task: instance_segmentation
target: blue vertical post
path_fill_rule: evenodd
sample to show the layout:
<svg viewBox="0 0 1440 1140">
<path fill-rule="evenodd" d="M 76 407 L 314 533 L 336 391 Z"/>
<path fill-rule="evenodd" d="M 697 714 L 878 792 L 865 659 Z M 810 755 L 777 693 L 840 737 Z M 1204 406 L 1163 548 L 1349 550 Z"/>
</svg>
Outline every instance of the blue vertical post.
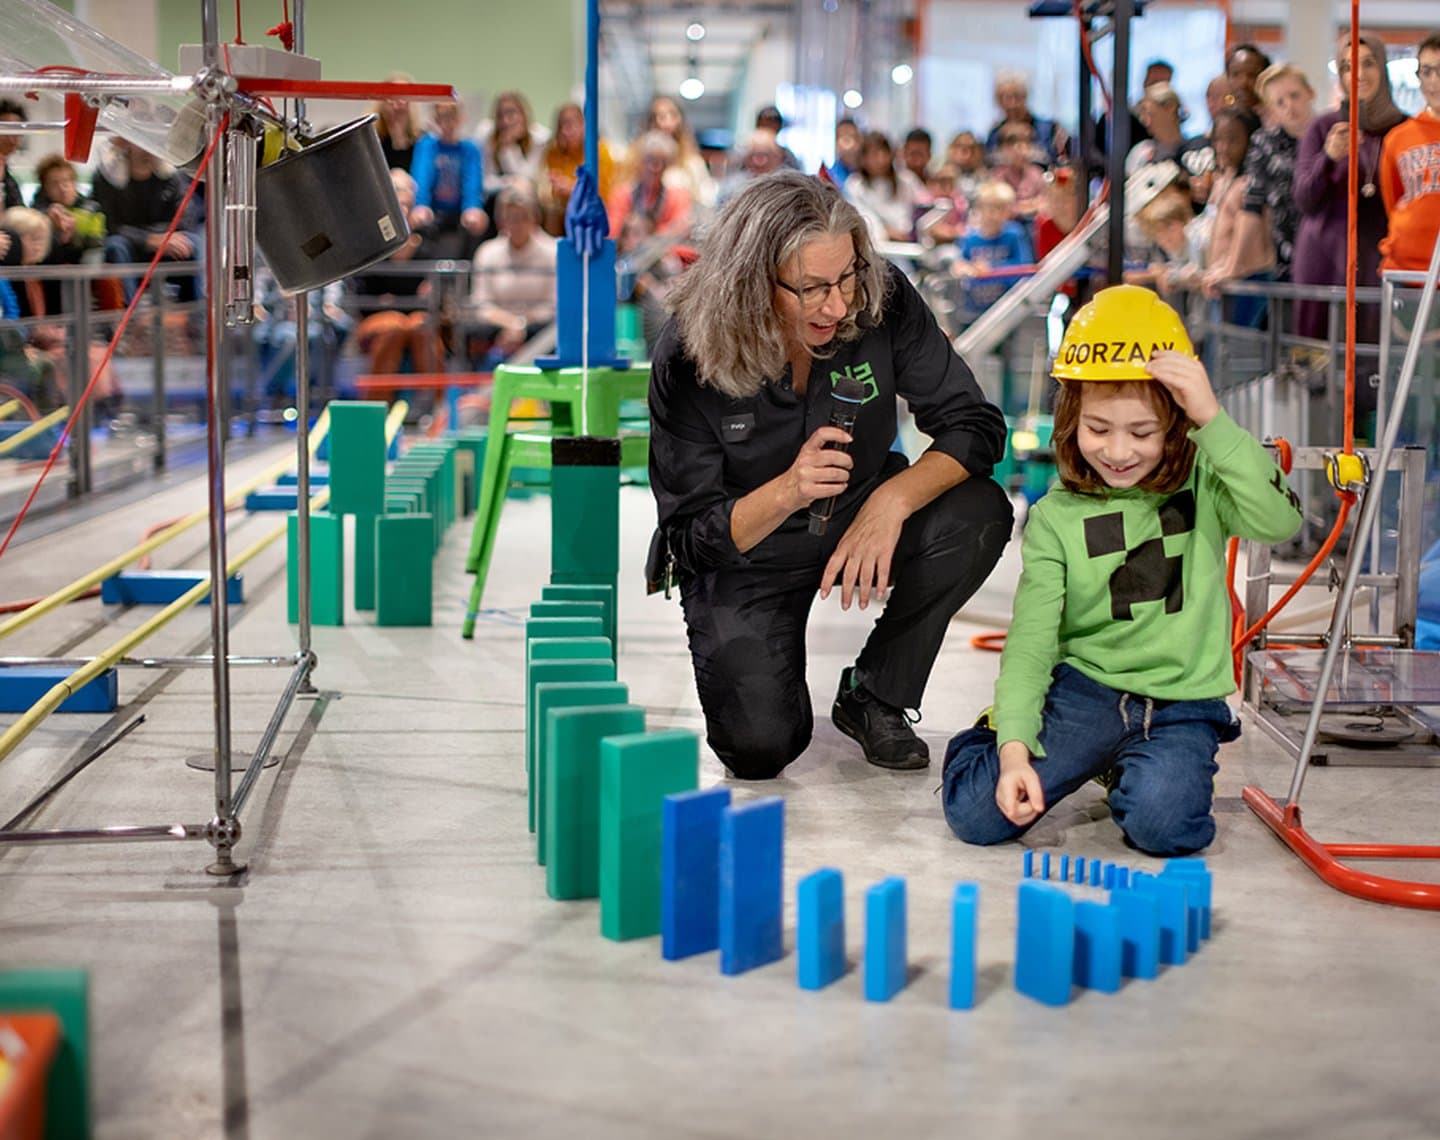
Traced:
<svg viewBox="0 0 1440 1140">
<path fill-rule="evenodd" d="M 1129 886 L 1131 873 L 1129 868 L 1117 865 L 1115 869 L 1115 877 L 1116 886 L 1123 889 Z"/>
<path fill-rule="evenodd" d="M 1023 853 L 1022 868 L 1022 877 L 1028 879 L 1034 876 L 1034 851 L 1028 849 Z"/>
<path fill-rule="evenodd" d="M 845 931 L 842 873 L 834 868 L 822 868 L 801 879 L 797 889 L 798 914 L 797 931 L 798 982 L 801 988 L 818 991 L 841 977 L 845 969 Z"/>
<path fill-rule="evenodd" d="M 782 928 L 783 854 L 783 798 L 768 797 L 737 808 L 726 808 L 721 819 L 719 905 L 720 969 L 729 976 L 778 960 L 783 954 Z"/>
<path fill-rule="evenodd" d="M 1070 866 L 1071 860 L 1069 854 L 1061 854 L 1060 861 L 1059 881 L 1065 883 L 1069 881 L 1070 875 Z"/>
<path fill-rule="evenodd" d="M 1051 864 L 1051 856 L 1049 852 L 1043 852 L 1041 862 L 1041 873 L 1040 878 L 1046 881 L 1050 880 Z"/>
<path fill-rule="evenodd" d="M 902 877 L 891 877 L 871 887 L 866 894 L 866 932 L 864 966 L 864 986 L 866 1000 L 882 1002 L 888 1001 L 905 986 L 907 970 L 906 905 L 906 883 Z"/>
<path fill-rule="evenodd" d="M 1071 994 L 1075 928 L 1073 901 L 1066 892 L 1046 882 L 1028 881 L 1019 884 L 1018 899 L 1017 946 L 1014 982 L 1017 990 L 1042 1003 L 1058 1007 L 1069 1003 Z"/>
<path fill-rule="evenodd" d="M 952 932 L 950 1005 L 951 1009 L 970 1009 L 974 1007 L 976 982 L 976 941 L 979 887 L 974 883 L 959 883 L 955 889 L 952 907 Z"/>
<path fill-rule="evenodd" d="M 1103 864 L 1101 860 L 1097 858 L 1091 861 L 1089 867 L 1089 886 L 1098 888 L 1101 884 L 1101 877 L 1103 868 Z"/>
<path fill-rule="evenodd" d="M 729 788 L 713 788 L 707 790 L 667 795 L 662 808 L 661 927 L 662 957 L 674 961 L 719 947 L 719 877 L 721 817 L 730 804 Z"/>
<path fill-rule="evenodd" d="M 1086 857 L 1076 857 L 1075 862 L 1075 873 L 1074 882 L 1078 885 L 1082 885 L 1085 883 L 1086 869 Z"/>
</svg>

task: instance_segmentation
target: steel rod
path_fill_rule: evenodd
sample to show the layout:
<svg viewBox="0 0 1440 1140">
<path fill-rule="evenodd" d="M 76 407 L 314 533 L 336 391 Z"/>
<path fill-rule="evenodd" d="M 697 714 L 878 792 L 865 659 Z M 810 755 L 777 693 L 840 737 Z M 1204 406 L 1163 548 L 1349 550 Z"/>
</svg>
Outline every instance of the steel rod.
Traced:
<svg viewBox="0 0 1440 1140">
<path fill-rule="evenodd" d="M 1372 526 L 1378 515 L 1385 478 L 1418 361 L 1440 273 L 1440 242 L 1436 242 L 1432 255 L 1388 418 L 1386 422 L 1377 459 L 1373 466 L 1372 481 L 1364 495 L 1339 598 L 1331 623 L 1330 640 L 1324 650 L 1315 698 L 1309 711 L 1302 743 L 1288 797 L 1289 805 L 1298 804 L 1310 758 L 1319 730 L 1319 724 L 1350 612 Z M 1409 520 L 1416 525 L 1420 520 Z"/>
<path fill-rule="evenodd" d="M 98 95 L 152 94 L 156 93 L 184 95 L 189 93 L 194 85 L 192 76 L 174 76 L 166 78 L 142 78 L 99 74 L 82 76 L 51 75 L 7 76 L 0 77 L 0 93 L 51 91 Z"/>
<path fill-rule="evenodd" d="M 75 766 L 40 792 L 15 815 L 0 827 L 0 832 L 7 832 L 15 829 L 74 778 L 145 722 L 146 717 L 142 714 L 131 721 L 107 741 L 78 762 Z"/>
<path fill-rule="evenodd" d="M 233 816 L 238 819 L 261 771 L 273 748 L 285 718 L 308 675 L 309 660 L 298 663 L 281 695 L 252 758 L 233 796 L 232 805 Z"/>
<path fill-rule="evenodd" d="M 297 408 L 297 546 L 296 586 L 299 650 L 307 658 L 312 650 L 312 609 L 310 483 L 308 439 L 309 395 L 309 361 L 308 338 L 309 302 L 308 292 L 303 291 L 295 297 L 296 313 L 296 362 L 295 377 Z"/>
<path fill-rule="evenodd" d="M 182 840 L 205 839 L 209 830 L 206 824 L 171 824 L 167 825 L 121 825 L 108 827 L 81 829 L 58 829 L 34 831 L 0 831 L 0 844 L 119 842 L 136 842 L 156 840 Z"/>
<path fill-rule="evenodd" d="M 109 667 L 133 667 L 155 669 L 213 668 L 213 655 L 207 654 L 195 656 L 125 657 L 107 662 Z M 59 668 L 80 669 L 100 659 L 95 657 L 0 656 L 0 668 L 9 667 L 48 666 Z M 250 656 L 230 655 L 229 667 L 286 667 L 295 665 L 302 660 L 302 655 L 292 654 L 281 656 Z"/>
</svg>

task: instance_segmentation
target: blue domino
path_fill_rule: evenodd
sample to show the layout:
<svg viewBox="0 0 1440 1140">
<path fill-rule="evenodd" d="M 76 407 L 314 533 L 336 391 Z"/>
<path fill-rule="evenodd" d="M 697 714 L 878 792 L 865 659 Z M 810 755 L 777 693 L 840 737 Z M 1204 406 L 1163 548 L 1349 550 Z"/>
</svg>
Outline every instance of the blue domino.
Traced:
<svg viewBox="0 0 1440 1140">
<path fill-rule="evenodd" d="M 1075 869 L 1074 874 L 1074 882 L 1078 885 L 1083 885 L 1085 882 L 1086 866 L 1086 857 L 1076 857 L 1074 865 Z"/>
<path fill-rule="evenodd" d="M 1150 895 L 1156 899 L 1160 933 L 1160 961 L 1168 965 L 1183 965 L 1187 957 L 1187 928 L 1189 920 L 1187 892 L 1183 881 L 1172 879 L 1161 879 L 1143 872 L 1136 872 L 1132 879 L 1131 888 L 1137 892 Z"/>
<path fill-rule="evenodd" d="M 1129 889 L 1113 891 L 1110 896 L 1111 905 L 1118 911 L 1122 949 L 1121 967 L 1123 976 L 1149 980 L 1158 976 L 1160 935 L 1158 900 L 1152 896 Z"/>
<path fill-rule="evenodd" d="M 1070 873 L 1071 857 L 1067 854 L 1061 854 L 1060 861 L 1059 881 L 1065 883 L 1069 881 Z"/>
<path fill-rule="evenodd" d="M 1129 886 L 1131 873 L 1129 868 L 1117 865 L 1115 871 L 1115 885 L 1120 888 L 1123 889 Z"/>
<path fill-rule="evenodd" d="M 1045 882 L 1029 881 L 1019 884 L 1015 986 L 1018 991 L 1044 1004 L 1059 1006 L 1067 1004 L 1071 995 L 1075 930 L 1074 905 L 1068 893 Z"/>
<path fill-rule="evenodd" d="M 1043 852 L 1041 862 L 1041 872 L 1040 879 L 1047 881 L 1050 879 L 1051 865 L 1051 856 L 1049 852 Z"/>
<path fill-rule="evenodd" d="M 1116 872 L 1116 866 L 1111 863 L 1103 863 L 1103 888 L 1107 890 L 1111 890 L 1115 888 Z"/>
<path fill-rule="evenodd" d="M 297 509 L 298 495 L 296 486 L 283 487 L 279 485 L 255 490 L 248 493 L 244 503 L 245 509 L 252 512 L 271 511 L 292 511 Z"/>
<path fill-rule="evenodd" d="M 0 670 L 0 713 L 25 713 L 55 686 L 69 680 L 74 670 L 63 667 L 39 666 L 2 666 Z M 62 713 L 113 713 L 118 705 L 118 671 L 112 668 L 105 671 L 70 694 L 55 710 Z"/>
<path fill-rule="evenodd" d="M 101 599 L 103 604 L 146 605 L 165 605 L 173 602 L 203 582 L 209 582 L 209 572 L 180 570 L 121 571 L 101 583 Z M 227 602 L 240 605 L 244 600 L 242 575 L 234 574 L 227 579 Z M 202 604 L 209 604 L 210 595 L 207 591 Z"/>
<path fill-rule="evenodd" d="M 843 878 L 841 872 L 832 868 L 822 868 L 801 879 L 798 886 L 797 949 L 799 986 L 808 990 L 819 990 L 839 979 L 846 967 L 843 888 Z"/>
<path fill-rule="evenodd" d="M 1122 961 L 1122 945 L 1119 909 L 1096 901 L 1083 900 L 1075 903 L 1074 911 L 1075 933 L 1073 960 L 1073 980 L 1076 985 L 1106 993 L 1117 993 L 1121 983 Z"/>
<path fill-rule="evenodd" d="M 1212 878 L 1203 859 L 1193 857 L 1169 859 L 1161 873 L 1161 877 L 1182 878 L 1194 884 L 1196 891 L 1192 893 L 1191 907 L 1199 906 L 1199 937 L 1200 941 L 1209 940 L 1211 933 Z"/>
<path fill-rule="evenodd" d="M 740 807 L 724 808 L 721 821 L 719 903 L 719 943 L 721 972 L 728 975 L 738 974 L 779 959 L 783 952 L 782 932 L 783 848 L 784 799 L 770 796 Z"/>
<path fill-rule="evenodd" d="M 871 887 L 866 894 L 866 932 L 864 966 L 864 986 L 866 1000 L 882 1002 L 888 1001 L 905 986 L 907 969 L 906 904 L 906 883 L 902 877 L 891 877 Z"/>
<path fill-rule="evenodd" d="M 955 889 L 952 908 L 952 936 L 950 994 L 950 1008 L 955 1009 L 972 1009 L 975 1002 L 977 964 L 976 947 L 979 889 L 976 883 L 959 883 Z"/>
<path fill-rule="evenodd" d="M 1101 879 L 1103 867 L 1102 861 L 1098 859 L 1094 859 L 1090 862 L 1089 869 L 1089 886 L 1098 888 L 1101 884 Z"/>
<path fill-rule="evenodd" d="M 1034 851 L 1028 849 L 1024 851 L 1022 859 L 1022 878 L 1034 878 Z"/>
<path fill-rule="evenodd" d="M 713 788 L 708 790 L 666 795 L 662 808 L 661 906 L 661 945 L 663 958 L 674 961 L 719 947 L 719 878 L 721 818 L 731 799 L 729 788 Z"/>
</svg>

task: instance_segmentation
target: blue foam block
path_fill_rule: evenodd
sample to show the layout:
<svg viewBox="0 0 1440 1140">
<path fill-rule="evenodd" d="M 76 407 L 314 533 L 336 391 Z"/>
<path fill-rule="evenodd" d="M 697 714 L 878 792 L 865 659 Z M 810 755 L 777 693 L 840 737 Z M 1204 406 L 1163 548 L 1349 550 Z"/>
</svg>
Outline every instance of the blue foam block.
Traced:
<svg viewBox="0 0 1440 1140">
<path fill-rule="evenodd" d="M 1095 901 L 1082 900 L 1075 903 L 1074 913 L 1075 931 L 1073 963 L 1073 980 L 1076 985 L 1106 993 L 1118 992 L 1121 980 L 1122 946 L 1119 910 Z"/>
<path fill-rule="evenodd" d="M 209 572 L 178 570 L 123 571 L 101 583 L 101 599 L 103 604 L 148 605 L 168 605 L 202 582 L 209 582 Z M 227 579 L 227 600 L 231 605 L 244 603 L 243 576 L 236 573 Z M 202 604 L 209 604 L 210 596 L 208 591 Z"/>
<path fill-rule="evenodd" d="M 1034 877 L 1034 851 L 1028 849 L 1023 853 L 1022 866 L 1022 878 L 1030 878 Z"/>
<path fill-rule="evenodd" d="M 1074 905 L 1068 893 L 1045 882 L 1027 881 L 1019 884 L 1015 986 L 1018 991 L 1044 1004 L 1059 1006 L 1068 1004 L 1071 994 L 1075 932 Z"/>
<path fill-rule="evenodd" d="M 1115 869 L 1115 885 L 1123 889 L 1130 885 L 1131 872 L 1129 868 L 1123 866 L 1117 865 Z"/>
<path fill-rule="evenodd" d="M 1194 883 L 1197 889 L 1192 895 L 1191 906 L 1199 908 L 1199 937 L 1201 941 L 1209 940 L 1211 933 L 1212 876 L 1201 857 L 1169 859 L 1161 873 L 1161 877 L 1178 877 Z"/>
<path fill-rule="evenodd" d="M 871 1001 L 888 1001 L 905 986 L 907 969 L 906 908 L 906 883 L 902 877 L 891 877 L 871 887 L 866 894 L 866 931 L 864 973 L 865 998 Z"/>
<path fill-rule="evenodd" d="M 1114 889 L 1116 885 L 1116 865 L 1111 863 L 1103 863 L 1103 869 L 1102 884 L 1104 889 L 1109 890 Z"/>
<path fill-rule="evenodd" d="M 1188 900 L 1184 882 L 1176 879 L 1161 879 L 1138 870 L 1132 877 L 1131 889 L 1156 898 L 1160 932 L 1160 960 L 1167 965 L 1183 965 L 1187 957 Z"/>
<path fill-rule="evenodd" d="M 779 959 L 783 954 L 782 920 L 784 800 L 778 797 L 768 797 L 740 807 L 726 808 L 721 816 L 719 914 L 720 969 L 731 976 Z"/>
<path fill-rule="evenodd" d="M 74 670 L 61 667 L 35 666 L 0 666 L 0 713 L 22 713 L 27 711 L 56 685 L 66 680 Z M 64 713 L 114 712 L 118 703 L 118 675 L 116 669 L 109 669 L 79 688 L 61 703 L 56 711 Z"/>
<path fill-rule="evenodd" d="M 244 505 L 246 510 L 254 512 L 267 511 L 292 511 L 298 508 L 298 495 L 295 487 L 272 486 L 258 489 L 247 494 Z"/>
<path fill-rule="evenodd" d="M 1110 902 L 1118 910 L 1121 941 L 1121 968 L 1123 976 L 1150 980 L 1158 976 L 1160 935 L 1158 901 L 1152 896 L 1128 888 L 1111 891 Z"/>
<path fill-rule="evenodd" d="M 832 868 L 822 868 L 801 879 L 797 891 L 798 904 L 797 931 L 798 981 L 801 988 L 812 990 L 822 989 L 841 977 L 846 967 L 843 889 L 842 872 Z"/>
<path fill-rule="evenodd" d="M 312 488 L 327 487 L 329 483 L 328 471 L 322 471 L 312 468 L 309 477 L 309 481 Z M 298 478 L 297 473 L 282 473 L 277 480 L 277 487 L 292 487 L 297 485 Z"/>
<path fill-rule="evenodd" d="M 978 913 L 979 887 L 974 883 L 959 883 L 955 889 L 952 907 L 952 931 L 950 1005 L 952 1009 L 973 1009 L 975 998 L 977 965 L 976 952 L 976 934 Z"/>
<path fill-rule="evenodd" d="M 661 920 L 662 957 L 674 961 L 719 947 L 719 874 L 721 817 L 732 799 L 728 788 L 714 788 L 706 790 L 666 795 L 662 810 Z"/>
</svg>

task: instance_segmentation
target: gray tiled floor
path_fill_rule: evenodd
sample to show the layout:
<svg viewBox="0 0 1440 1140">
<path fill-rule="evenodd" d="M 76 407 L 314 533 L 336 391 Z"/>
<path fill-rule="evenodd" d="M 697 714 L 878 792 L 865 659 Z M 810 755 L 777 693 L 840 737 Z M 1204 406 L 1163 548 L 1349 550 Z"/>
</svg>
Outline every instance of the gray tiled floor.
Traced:
<svg viewBox="0 0 1440 1140">
<path fill-rule="evenodd" d="M 864 1002 L 858 969 L 820 995 L 797 989 L 794 957 L 740 978 L 719 977 L 713 955 L 664 964 L 653 939 L 617 945 L 599 938 L 596 904 L 548 901 L 524 823 L 519 616 L 538 592 L 549 528 L 545 498 L 507 505 L 484 619 L 474 643 L 460 641 L 465 527 L 455 528 L 440 556 L 435 628 L 381 631 L 365 620 L 316 632 L 321 697 L 296 706 L 281 743 L 285 766 L 266 775 L 245 822 L 249 875 L 226 887 L 206 879 L 201 844 L 55 847 L 0 853 L 0 963 L 84 965 L 92 972 L 97 1133 L 102 1137 L 711 1137 L 908 1136 L 1422 1137 L 1440 1134 L 1432 1075 L 1440 996 L 1430 960 L 1440 939 L 1436 915 L 1370 905 L 1330 891 L 1275 841 L 1238 801 L 1247 781 L 1283 791 L 1291 766 L 1255 732 L 1226 750 L 1219 783 L 1215 938 L 1190 964 L 1109 997 L 1083 993 L 1067 1009 L 1042 1008 L 1011 988 L 1018 848 L 968 849 L 946 835 L 934 793 L 939 773 L 894 774 L 868 768 L 822 715 L 814 745 L 780 782 L 735 788 L 736 797 L 787 796 L 786 882 L 792 919 L 794 879 L 823 864 L 845 871 L 852 962 L 858 963 L 861 894 L 888 873 L 909 878 L 912 984 L 888 1007 Z M 125 675 L 119 716 L 54 718 L 0 769 L 0 812 L 7 815 L 89 742 L 143 710 L 147 722 L 46 808 L 39 825 L 198 821 L 209 815 L 210 784 L 181 761 L 210 747 L 207 673 Z M 655 726 L 700 727 L 677 606 L 642 596 L 637 580 L 652 508 L 642 490 L 624 491 L 620 671 Z M 1440 774 L 1318 768 L 1306 788 L 1307 822 L 1322 837 L 1436 842 Z M 50 587 L 130 542 L 146 524 L 200 503 L 199 482 L 12 551 L 1 572 L 6 598 Z M 968 648 L 971 634 L 1004 622 L 1017 568 L 1013 551 L 946 642 L 921 725 L 934 752 L 987 701 L 998 658 Z M 945 1009 L 948 894 L 960 878 L 981 883 L 980 1003 L 968 1014 Z M 283 652 L 290 646 L 278 552 L 271 550 L 246 572 L 251 601 L 235 613 L 234 652 Z M 1088 788 L 1057 809 L 1028 840 L 1033 845 L 1131 862 L 1101 802 Z M 75 606 L 6 641 L 5 653 L 92 649 L 142 619 L 133 611 L 96 633 L 97 603 Z M 820 606 L 811 633 L 813 697 L 822 712 L 869 619 Z M 280 672 L 235 671 L 236 750 L 252 747 L 280 687 Z M 202 610 L 159 636 L 153 651 L 195 651 L 209 629 Z M 274 525 L 269 519 L 240 522 L 232 549 Z M 723 778 L 707 757 L 701 783 Z"/>
</svg>

